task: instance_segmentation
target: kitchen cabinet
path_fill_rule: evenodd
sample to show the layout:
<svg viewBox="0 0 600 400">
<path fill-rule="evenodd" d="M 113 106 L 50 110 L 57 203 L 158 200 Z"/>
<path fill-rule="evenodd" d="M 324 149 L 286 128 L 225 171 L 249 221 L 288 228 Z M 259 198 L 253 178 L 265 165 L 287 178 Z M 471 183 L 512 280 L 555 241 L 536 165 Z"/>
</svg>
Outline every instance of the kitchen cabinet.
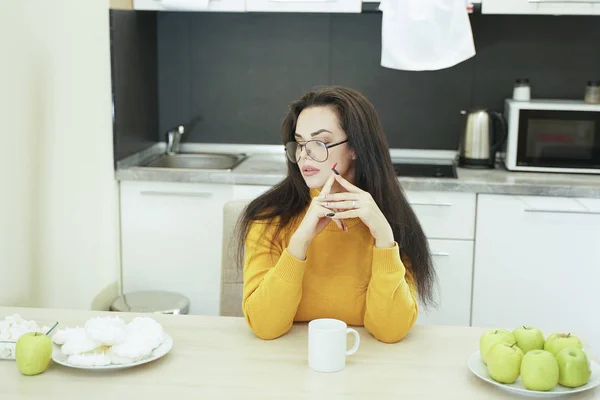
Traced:
<svg viewBox="0 0 600 400">
<path fill-rule="evenodd" d="M 122 257 L 122 275 L 124 292 L 143 290 L 162 290 L 179 292 L 189 297 L 191 305 L 190 314 L 218 315 L 220 284 L 222 221 L 222 209 L 225 203 L 233 198 L 233 185 L 217 184 L 199 184 L 156 182 L 126 182 L 121 182 L 120 189 Z"/>
<path fill-rule="evenodd" d="M 246 10 L 250 12 L 296 12 L 319 13 L 358 13 L 362 12 L 362 1 L 360 0 L 273 0 L 246 0 Z"/>
<path fill-rule="evenodd" d="M 209 0 L 206 7 L 199 7 L 198 9 L 188 10 L 182 10 L 185 12 L 246 12 L 246 0 Z M 174 10 L 169 7 L 169 3 L 166 3 L 161 0 L 133 0 L 133 5 L 135 10 L 168 11 L 180 11 L 178 10 Z"/>
<path fill-rule="evenodd" d="M 109 5 L 110 9 L 127 10 L 133 10 L 133 0 L 109 0 Z"/>
<path fill-rule="evenodd" d="M 273 186 L 265 185 L 234 185 L 233 190 L 234 191 L 233 195 L 235 200 L 250 200 L 255 198 L 259 196 L 271 188 Z"/>
<path fill-rule="evenodd" d="M 191 302 L 190 314 L 217 315 L 219 311 L 223 221 L 223 208 L 226 203 L 233 200 L 249 201 L 270 189 L 272 185 L 247 185 L 159 182 L 121 181 L 120 186 L 122 267 L 123 288 L 126 293 L 141 290 L 166 290 L 179 292 L 189 297 Z M 475 194 L 462 193 L 411 191 L 407 195 L 430 240 L 435 264 L 439 278 L 437 297 L 439 307 L 421 314 L 419 323 L 427 324 L 431 323 L 457 325 L 469 325 L 471 290 L 472 262 L 475 208 Z"/>
<path fill-rule="evenodd" d="M 473 268 L 473 241 L 459 240 L 434 240 L 429 240 L 430 247 L 437 276 L 437 281 L 435 289 L 435 299 L 437 307 L 426 310 L 421 307 L 417 323 L 421 325 L 443 325 L 470 326 L 471 298 L 471 288 Z"/>
<path fill-rule="evenodd" d="M 600 15 L 600 0 L 484 0 L 482 3 L 482 14 L 521 14 L 544 15 Z"/>
<path fill-rule="evenodd" d="M 409 202 L 421 224 L 426 235 L 430 239 L 457 239 L 474 240 L 476 193 L 467 193 L 436 191 L 406 191 L 405 194 Z"/>
<path fill-rule="evenodd" d="M 219 310 L 223 221 L 223 207 L 230 200 L 251 200 L 271 187 L 247 185 L 123 181 L 120 185 L 122 268 L 123 289 L 125 293 L 140 290 L 163 290 L 179 292 L 190 298 L 190 314 L 218 315 Z"/>
<path fill-rule="evenodd" d="M 437 307 L 426 310 L 421 308 L 417 324 L 428 325 L 432 324 L 443 325 L 470 326 L 470 322 L 474 240 L 475 234 L 476 202 L 476 194 L 472 193 L 446 192 L 442 191 L 405 191 L 406 196 L 419 221 L 429 241 L 433 261 L 437 276 L 435 295 Z"/>
<path fill-rule="evenodd" d="M 569 331 L 595 340 L 594 348 L 600 352 L 600 320 L 595 315 L 595 308 L 600 301 L 600 199 L 493 195 L 479 195 L 477 211 L 477 222 L 475 246 L 472 322 L 473 326 L 502 327 L 511 329 L 524 324 L 537 326 L 546 333 L 557 331 Z"/>
</svg>

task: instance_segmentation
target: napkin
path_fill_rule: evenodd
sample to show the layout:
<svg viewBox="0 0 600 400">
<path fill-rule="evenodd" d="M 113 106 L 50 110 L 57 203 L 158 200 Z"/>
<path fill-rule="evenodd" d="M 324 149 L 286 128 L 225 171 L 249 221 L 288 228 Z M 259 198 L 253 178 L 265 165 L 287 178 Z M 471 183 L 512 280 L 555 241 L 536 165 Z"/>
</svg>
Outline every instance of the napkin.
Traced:
<svg viewBox="0 0 600 400">
<path fill-rule="evenodd" d="M 208 6 L 209 0 L 162 0 L 162 5 L 165 10 L 184 11 L 202 11 L 207 10 Z"/>
<path fill-rule="evenodd" d="M 379 7 L 382 12 L 382 44 L 381 65 L 387 68 L 403 70 L 436 70 L 451 67 L 470 58 L 475 55 L 475 47 L 467 9 L 466 0 L 382 0 Z"/>
</svg>

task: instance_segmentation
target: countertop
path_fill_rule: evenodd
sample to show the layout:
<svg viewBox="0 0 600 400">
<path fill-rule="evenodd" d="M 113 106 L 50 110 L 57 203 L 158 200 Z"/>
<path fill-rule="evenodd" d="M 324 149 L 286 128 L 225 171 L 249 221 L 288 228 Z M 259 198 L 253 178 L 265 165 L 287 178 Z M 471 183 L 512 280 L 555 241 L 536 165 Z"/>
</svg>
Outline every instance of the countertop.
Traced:
<svg viewBox="0 0 600 400">
<path fill-rule="evenodd" d="M 297 324 L 285 335 L 273 341 L 264 341 L 253 335 L 247 327 L 243 318 L 152 314 L 174 341 L 173 349 L 162 358 L 138 367 L 113 371 L 92 371 L 70 368 L 52 362 L 46 372 L 36 376 L 24 376 L 20 374 L 14 361 L 0 361 L 0 398 L 14 400 L 34 399 L 93 400 L 120 399 L 375 399 L 511 399 L 515 396 L 477 378 L 467 367 L 467 360 L 478 348 L 478 340 L 484 328 L 433 326 L 416 326 L 403 341 L 391 345 L 378 342 L 362 328 L 357 329 L 361 337 L 360 347 L 355 355 L 348 357 L 346 368 L 341 372 L 330 374 L 317 373 L 307 367 L 307 324 Z M 26 319 L 47 319 L 59 321 L 59 328 L 81 326 L 90 317 L 115 313 L 74 310 L 10 308 L 0 307 L 0 317 L 17 313 Z M 600 399 L 600 392 L 598 388 L 569 398 L 585 399 Z M 118 314 L 127 322 L 137 314 Z"/>
<path fill-rule="evenodd" d="M 285 158 L 281 146 L 193 145 L 188 146 L 186 151 L 222 152 L 226 153 L 241 152 L 248 154 L 247 158 L 231 171 L 211 171 L 151 168 L 140 167 L 147 159 L 164 152 L 164 145 L 159 144 L 119 162 L 116 172 L 116 179 L 121 180 L 202 183 L 215 183 L 249 185 L 275 185 L 287 174 Z M 499 162 L 495 169 L 480 170 L 476 169 L 457 168 L 457 178 L 437 178 L 397 177 L 404 190 L 421 190 L 467 192 L 494 194 L 531 195 L 600 198 L 600 175 L 513 172 L 505 169 Z M 392 158 L 413 157 L 423 158 L 449 157 L 452 152 L 440 152 L 391 150 Z"/>
</svg>

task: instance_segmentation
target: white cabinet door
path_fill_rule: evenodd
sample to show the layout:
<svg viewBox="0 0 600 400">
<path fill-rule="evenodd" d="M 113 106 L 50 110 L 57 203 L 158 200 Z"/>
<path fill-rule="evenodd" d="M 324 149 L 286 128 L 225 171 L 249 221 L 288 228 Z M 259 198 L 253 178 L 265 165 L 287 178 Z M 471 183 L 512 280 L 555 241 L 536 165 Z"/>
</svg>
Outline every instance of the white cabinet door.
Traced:
<svg viewBox="0 0 600 400">
<path fill-rule="evenodd" d="M 435 299 L 438 307 L 427 310 L 421 308 L 417 323 L 421 325 L 443 325 L 470 326 L 472 276 L 473 268 L 473 241 L 449 240 L 429 240 L 430 246 L 437 275 L 437 282 L 435 290 Z"/>
<path fill-rule="evenodd" d="M 474 237 L 476 202 L 476 194 L 472 193 L 443 192 L 431 191 L 406 191 L 405 193 L 410 204 L 421 224 L 426 235 L 430 239 L 463 239 L 472 240 Z"/>
<path fill-rule="evenodd" d="M 600 199 L 587 199 L 521 196 L 480 195 L 478 201 L 477 227 L 474 272 L 472 325 L 478 326 L 514 328 L 524 324 L 537 326 L 546 333 L 557 331 L 567 331 L 580 334 L 595 340 L 594 347 L 600 356 L 600 321 L 595 310 L 600 301 Z"/>
<path fill-rule="evenodd" d="M 600 0 L 486 0 L 482 2 L 482 14 L 518 14 L 561 15 L 595 15 L 600 14 Z"/>
<path fill-rule="evenodd" d="M 246 10 L 250 12 L 290 12 L 327 13 L 360 13 L 362 10 L 362 0 L 246 0 Z"/>
<path fill-rule="evenodd" d="M 198 6 L 198 8 L 186 10 L 173 9 L 168 6 L 168 2 L 166 6 L 162 0 L 134 0 L 134 9 L 137 10 L 168 11 L 188 11 L 195 12 L 193 11 L 208 12 L 214 11 L 237 12 L 242 12 L 246 11 L 245 0 L 209 0 L 206 7 Z M 199 1 L 198 4 L 203 3 Z"/>
<path fill-rule="evenodd" d="M 262 194 L 271 188 L 273 186 L 263 185 L 238 185 L 240 184 L 234 186 L 234 200 L 250 200 L 254 199 Z"/>
<path fill-rule="evenodd" d="M 143 290 L 162 290 L 179 292 L 189 297 L 191 304 L 190 314 L 219 315 L 223 205 L 233 197 L 233 185 L 150 182 L 134 182 L 124 181 L 120 183 L 121 196 L 122 266 L 123 286 L 124 292 Z"/>
<path fill-rule="evenodd" d="M 133 0 L 109 0 L 109 5 L 110 9 L 125 10 L 132 10 L 133 8 Z"/>
</svg>

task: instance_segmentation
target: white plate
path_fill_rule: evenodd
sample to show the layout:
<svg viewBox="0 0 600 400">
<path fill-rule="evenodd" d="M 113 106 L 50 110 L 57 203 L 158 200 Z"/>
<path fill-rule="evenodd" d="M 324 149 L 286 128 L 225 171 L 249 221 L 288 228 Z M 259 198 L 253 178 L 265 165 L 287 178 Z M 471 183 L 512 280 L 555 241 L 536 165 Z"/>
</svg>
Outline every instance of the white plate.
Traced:
<svg viewBox="0 0 600 400">
<path fill-rule="evenodd" d="M 486 366 L 481 359 L 479 351 L 476 351 L 468 360 L 468 365 L 470 370 L 477 376 L 485 381 L 510 392 L 517 393 L 521 395 L 532 397 L 557 397 L 585 391 L 592 389 L 600 384 L 600 366 L 596 363 L 590 360 L 591 374 L 590 380 L 584 385 L 577 388 L 570 388 L 559 385 L 547 392 L 529 390 L 525 388 L 520 377 L 512 384 L 505 384 L 494 381 L 489 375 Z"/>
<path fill-rule="evenodd" d="M 54 343 L 54 348 L 52 356 L 52 360 L 57 363 L 67 367 L 90 370 L 115 370 L 129 368 L 151 362 L 164 356 L 173 348 L 173 340 L 169 335 L 165 334 L 166 337 L 162 344 L 153 350 L 149 358 L 132 363 L 126 364 L 111 364 L 103 366 L 84 366 L 74 365 L 68 362 L 67 361 L 68 356 L 60 351 L 60 346 Z"/>
</svg>

